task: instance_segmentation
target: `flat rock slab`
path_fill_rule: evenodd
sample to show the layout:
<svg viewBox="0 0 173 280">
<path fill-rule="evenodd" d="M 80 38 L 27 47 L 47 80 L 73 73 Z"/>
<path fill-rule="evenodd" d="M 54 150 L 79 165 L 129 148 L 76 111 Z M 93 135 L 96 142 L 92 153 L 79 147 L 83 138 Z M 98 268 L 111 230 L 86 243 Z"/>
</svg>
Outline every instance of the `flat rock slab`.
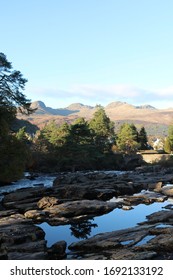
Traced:
<svg viewBox="0 0 173 280">
<path fill-rule="evenodd" d="M 136 194 L 132 196 L 125 196 L 123 201 L 125 205 L 133 205 L 131 206 L 142 204 L 150 204 L 156 202 L 165 202 L 163 201 L 167 200 L 167 196 L 164 196 L 163 194 L 152 192 L 146 192 L 142 194 Z"/>
<path fill-rule="evenodd" d="M 46 250 L 46 242 L 44 239 L 45 234 L 40 228 L 30 223 L 30 221 L 26 221 L 23 215 L 19 214 L 14 214 L 7 217 L 0 218 L 0 259 L 37 259 L 41 257 L 45 259 L 47 255 Z"/>
<path fill-rule="evenodd" d="M 129 228 L 127 229 L 110 232 L 98 234 L 93 237 L 89 238 L 85 240 L 74 243 L 72 243 L 69 247 L 70 250 L 80 250 L 78 251 L 84 250 L 87 252 L 91 252 L 94 250 L 98 251 L 102 251 L 105 249 L 107 250 L 113 248 L 119 248 L 123 246 L 123 242 L 127 242 L 129 246 L 134 245 L 137 243 L 147 235 L 149 230 L 153 226 L 141 226 L 139 227 Z"/>
<path fill-rule="evenodd" d="M 71 201 L 59 204 L 54 204 L 53 206 L 47 207 L 43 209 L 38 209 L 26 211 L 24 214 L 25 218 L 34 220 L 36 222 L 41 222 L 45 221 L 51 224 L 53 223 L 58 225 L 59 224 L 67 224 L 77 219 L 78 220 L 83 218 L 87 219 L 88 218 L 107 213 L 118 207 L 119 207 L 119 203 L 113 202 L 107 202 L 95 200 L 80 200 L 76 201 Z M 38 204 L 40 204 L 39 201 Z"/>
<path fill-rule="evenodd" d="M 135 245 L 145 238 L 149 234 L 149 230 L 153 227 L 149 226 L 129 228 L 128 229 L 115 231 L 108 233 L 98 234 L 93 237 L 80 242 L 72 243 L 69 247 L 70 250 L 72 250 L 72 259 L 78 255 L 82 259 L 127 259 L 151 259 L 158 254 L 153 250 L 152 251 L 140 252 L 141 251 L 136 252 Z"/>
<path fill-rule="evenodd" d="M 168 211 L 164 210 L 156 212 L 150 215 L 146 216 L 147 217 L 147 221 L 145 222 L 139 223 L 142 224 L 149 224 L 162 223 L 166 223 L 170 225 L 173 225 L 173 209 L 171 209 Z"/>
<path fill-rule="evenodd" d="M 95 259 L 94 256 L 98 259 L 118 259 L 116 260 L 125 259 L 139 259 L 137 260 L 146 259 L 173 259 L 173 210 L 171 209 L 157 212 L 147 216 L 147 221 L 142 223 L 135 227 L 96 235 L 88 239 L 71 244 L 69 248 L 72 252 L 72 259 L 77 256 L 81 259 Z"/>
</svg>

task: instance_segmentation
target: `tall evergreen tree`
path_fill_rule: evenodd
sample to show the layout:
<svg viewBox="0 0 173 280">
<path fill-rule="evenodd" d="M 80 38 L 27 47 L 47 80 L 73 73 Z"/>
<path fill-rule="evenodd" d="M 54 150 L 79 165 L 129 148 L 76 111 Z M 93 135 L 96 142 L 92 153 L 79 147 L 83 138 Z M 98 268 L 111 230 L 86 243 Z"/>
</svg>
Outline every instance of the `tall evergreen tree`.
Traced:
<svg viewBox="0 0 173 280">
<path fill-rule="evenodd" d="M 144 127 L 142 127 L 139 132 L 138 139 L 140 145 L 140 149 L 143 150 L 147 150 L 148 148 L 148 140 L 146 131 Z"/>
<path fill-rule="evenodd" d="M 173 125 L 170 125 L 168 128 L 168 137 L 170 145 L 170 148 L 172 152 L 173 150 Z"/>
<path fill-rule="evenodd" d="M 93 117 L 89 123 L 89 128 L 91 129 L 93 136 L 94 142 L 98 149 L 99 149 L 104 152 L 105 151 L 110 151 L 112 145 L 115 140 L 114 124 L 106 114 L 104 108 L 100 106 L 99 105 Z"/>
<path fill-rule="evenodd" d="M 127 153 L 132 153 L 136 152 L 139 147 L 138 138 L 138 133 L 136 127 L 132 124 L 124 123 L 120 128 L 120 130 L 118 134 L 117 135 L 117 146 L 119 150 L 124 152 Z"/>
<path fill-rule="evenodd" d="M 17 110 L 19 110 L 23 113 L 30 113 L 34 111 L 30 109 L 30 100 L 26 98 L 23 92 L 25 86 L 26 80 L 19 71 L 13 70 L 12 65 L 7 59 L 3 53 L 0 53 L 0 154 L 1 158 L 0 165 L 0 182 L 9 182 L 18 178 L 20 178 L 25 168 L 27 160 L 25 147 L 21 143 L 15 136 L 11 134 L 10 127 L 12 122 L 16 116 Z"/>
<path fill-rule="evenodd" d="M 23 112 L 24 113 L 29 113 L 33 111 L 30 108 L 31 103 L 29 99 L 27 99 L 25 95 L 23 93 L 24 88 L 27 81 L 23 76 L 20 71 L 14 70 L 13 71 L 12 65 L 7 59 L 5 55 L 2 53 L 0 53 L 0 107 L 6 108 L 8 112 L 13 112 L 17 110 L 17 108 Z"/>
<path fill-rule="evenodd" d="M 70 168 L 73 170 L 90 168 L 92 164 L 93 151 L 92 138 L 90 130 L 87 121 L 86 122 L 84 118 L 78 118 L 75 122 L 70 125 L 69 135 L 66 139 L 66 143 L 64 146 L 64 154 L 67 160 L 68 160 L 68 165 L 72 167 Z"/>
<path fill-rule="evenodd" d="M 171 146 L 170 142 L 169 137 L 166 137 L 164 144 L 164 151 L 167 153 L 171 153 Z"/>
</svg>

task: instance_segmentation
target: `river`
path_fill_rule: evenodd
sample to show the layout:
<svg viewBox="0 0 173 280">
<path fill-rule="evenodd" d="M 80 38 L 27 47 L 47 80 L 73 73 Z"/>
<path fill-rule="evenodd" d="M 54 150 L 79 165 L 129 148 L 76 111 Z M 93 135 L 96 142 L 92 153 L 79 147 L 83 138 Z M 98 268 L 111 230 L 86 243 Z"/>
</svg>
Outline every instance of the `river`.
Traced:
<svg viewBox="0 0 173 280">
<path fill-rule="evenodd" d="M 164 202 L 154 203 L 149 205 L 141 204 L 133 207 L 133 209 L 129 210 L 116 209 L 107 214 L 95 217 L 95 218 L 88 220 L 82 222 L 77 224 L 72 224 L 60 226 L 51 226 L 47 223 L 43 223 L 37 226 L 41 227 L 45 233 L 45 238 L 47 241 L 47 246 L 49 247 L 56 242 L 61 240 L 65 240 L 69 246 L 72 242 L 76 242 L 83 239 L 88 238 L 100 233 L 113 231 L 127 228 L 135 226 L 139 223 L 145 221 L 147 215 L 151 214 L 160 210 L 167 205 L 173 203 L 172 199 L 168 199 L 168 200 Z M 57 177 L 54 175 L 47 175 L 39 174 L 33 178 L 29 180 L 29 174 L 26 173 L 24 178 L 10 185 L 6 186 L 0 188 L 0 199 L 2 199 L 4 194 L 18 189 L 30 187 L 35 187 L 43 185 L 47 188 L 52 187 L 53 180 Z"/>
</svg>

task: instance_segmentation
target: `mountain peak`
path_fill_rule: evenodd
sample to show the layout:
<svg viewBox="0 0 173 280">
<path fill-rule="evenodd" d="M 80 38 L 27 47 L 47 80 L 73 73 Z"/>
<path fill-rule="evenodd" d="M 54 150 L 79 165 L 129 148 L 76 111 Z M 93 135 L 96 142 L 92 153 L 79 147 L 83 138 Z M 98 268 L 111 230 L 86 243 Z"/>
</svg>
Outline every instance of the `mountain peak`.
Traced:
<svg viewBox="0 0 173 280">
<path fill-rule="evenodd" d="M 35 101 L 31 103 L 31 108 L 44 108 L 45 110 L 46 106 L 45 103 L 43 101 L 37 100 L 39 101 Z"/>
<path fill-rule="evenodd" d="M 115 109 L 121 107 L 135 108 L 134 107 L 134 106 L 125 102 L 117 101 L 113 102 L 112 102 L 108 104 L 105 108 L 106 109 Z"/>
<path fill-rule="evenodd" d="M 143 104 L 145 105 L 136 106 L 137 109 L 143 109 L 156 110 L 156 108 L 148 104 Z"/>
<path fill-rule="evenodd" d="M 81 103 L 73 103 L 67 107 L 65 108 L 69 110 L 74 110 L 74 111 L 83 109 L 87 108 L 91 109 L 94 107 L 87 105 L 85 105 Z"/>
</svg>

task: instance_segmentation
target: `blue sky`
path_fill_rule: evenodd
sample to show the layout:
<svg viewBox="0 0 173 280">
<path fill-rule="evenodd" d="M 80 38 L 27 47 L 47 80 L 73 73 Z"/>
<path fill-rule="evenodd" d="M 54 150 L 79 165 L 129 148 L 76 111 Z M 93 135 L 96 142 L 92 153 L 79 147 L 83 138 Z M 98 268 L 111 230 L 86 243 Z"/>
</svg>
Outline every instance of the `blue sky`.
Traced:
<svg viewBox="0 0 173 280">
<path fill-rule="evenodd" d="M 0 52 L 6 54 L 8 60 L 12 62 L 14 69 L 20 70 L 28 81 L 25 92 L 26 96 L 33 100 L 42 100 L 49 106 L 55 108 L 64 107 L 76 102 L 92 105 L 100 104 L 105 105 L 113 101 L 122 101 L 137 105 L 144 104 L 150 104 L 159 108 L 173 107 L 173 0 L 167 0 L 38 0 L 0 0 L 0 9 L 1 13 L 0 20 Z"/>
</svg>

